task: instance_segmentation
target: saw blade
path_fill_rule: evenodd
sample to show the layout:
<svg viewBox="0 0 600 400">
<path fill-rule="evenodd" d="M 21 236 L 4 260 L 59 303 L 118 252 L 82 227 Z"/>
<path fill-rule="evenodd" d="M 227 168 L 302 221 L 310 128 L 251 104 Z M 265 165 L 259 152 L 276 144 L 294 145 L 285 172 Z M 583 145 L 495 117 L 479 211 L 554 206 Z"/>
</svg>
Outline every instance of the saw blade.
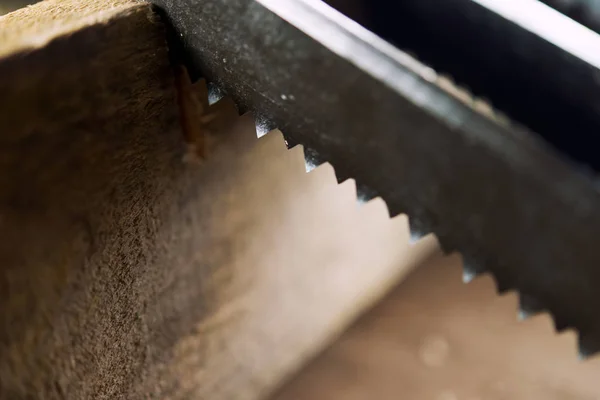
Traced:
<svg viewBox="0 0 600 400">
<path fill-rule="evenodd" d="M 479 275 L 460 267 L 464 264 L 462 258 L 458 253 L 451 256 L 439 258 L 427 266 L 412 279 L 421 282 L 429 282 L 426 288 L 433 290 L 431 294 L 422 296 L 434 309 L 442 303 L 444 297 L 451 298 L 460 305 L 466 304 L 476 311 L 472 314 L 480 316 L 482 321 L 478 323 L 486 330 L 486 320 L 505 321 L 511 332 L 517 325 L 517 314 L 519 320 L 529 320 L 517 326 L 525 326 L 524 336 L 539 334 L 551 341 L 554 352 L 565 360 L 572 360 L 575 356 L 576 340 L 574 332 L 562 333 L 554 340 L 553 327 L 549 314 L 539 314 L 536 310 L 528 309 L 528 303 L 518 293 L 512 292 L 498 297 L 498 287 L 490 274 Z M 193 84 L 185 67 L 175 67 L 181 122 L 184 137 L 189 147 L 186 159 L 196 161 L 204 161 L 223 145 L 232 140 L 231 133 L 238 118 L 236 105 L 229 98 L 213 93 L 209 94 L 209 90 L 203 78 Z M 310 154 L 305 154 L 302 146 L 296 146 L 290 150 L 303 158 L 306 165 L 306 173 L 315 169 Z M 247 142 L 253 142 L 252 138 L 262 134 L 246 131 L 241 137 Z M 368 201 L 369 207 L 383 203 L 380 198 L 378 202 Z M 270 132 L 266 139 L 272 141 L 277 134 Z M 382 245 L 381 249 L 384 253 L 390 249 Z M 209 105 L 209 97 L 213 98 L 215 104 Z M 443 311 L 440 319 L 448 318 Z M 366 202 L 358 196 L 358 203 Z M 419 240 L 413 236 L 413 243 Z M 409 289 L 416 284 L 408 284 Z M 435 289 L 436 285 L 445 287 Z M 464 325 L 471 326 L 470 321 Z M 425 284 L 417 282 L 417 286 Z M 477 304 L 474 308 L 470 303 Z M 430 315 L 429 311 L 423 313 Z"/>
<path fill-rule="evenodd" d="M 400 390 L 410 398 L 468 399 L 493 397 L 528 398 L 549 397 L 558 393 L 569 397 L 592 398 L 599 393 L 595 387 L 595 376 L 600 370 L 600 357 L 582 363 L 576 356 L 577 338 L 572 330 L 556 335 L 549 314 L 537 315 L 522 321 L 524 315 L 517 313 L 519 294 L 512 292 L 498 296 L 496 283 L 489 274 L 470 279 L 463 273 L 461 255 L 456 255 L 422 259 L 418 266 L 390 297 L 361 319 L 335 344 L 279 393 L 277 398 L 395 398 Z M 377 288 L 377 296 L 361 294 L 353 299 L 331 293 L 330 305 L 343 299 L 349 302 L 344 306 L 364 309 L 364 302 L 370 303 L 388 291 L 388 285 L 401 280 L 392 275 L 386 284 L 380 279 L 374 284 L 369 275 L 382 266 L 397 263 L 399 270 L 406 271 L 406 261 L 394 244 L 397 239 L 406 246 L 408 239 L 408 222 L 405 216 L 389 219 L 384 202 L 378 199 L 353 207 L 356 196 L 353 180 L 335 186 L 334 170 L 327 163 L 304 175 L 301 165 L 306 158 L 300 145 L 286 151 L 282 147 L 280 132 L 273 132 L 258 140 L 245 115 L 245 130 L 233 129 L 238 119 L 234 104 L 224 97 L 209 107 L 206 84 L 202 79 L 193 85 L 185 74 L 179 87 L 181 115 L 192 119 L 181 124 L 184 129 L 196 121 L 201 137 L 186 135 L 190 151 L 204 150 L 196 154 L 211 172 L 220 164 L 229 164 L 229 170 L 244 158 L 250 157 L 255 160 L 240 169 L 247 178 L 237 179 L 236 210 L 251 209 L 252 197 L 238 186 L 248 187 L 264 196 L 265 188 L 272 186 L 269 197 L 282 196 L 276 203 L 289 211 L 283 215 L 273 206 L 256 221 L 280 219 L 279 225 L 269 225 L 263 235 L 286 230 L 288 237 L 276 246 L 270 239 L 270 252 L 262 252 L 260 265 L 283 253 L 298 254 L 314 240 L 315 233 L 306 234 L 306 229 L 316 232 L 328 229 L 320 224 L 326 218 L 313 216 L 322 207 L 332 219 L 336 210 L 348 207 L 342 220 L 350 222 L 357 211 L 362 215 L 359 231 L 372 245 L 366 255 L 370 266 L 362 277 L 363 284 L 351 283 L 347 289 L 362 291 L 359 286 Z M 345 232 L 352 234 L 353 229 L 342 229 L 339 221 L 336 227 L 337 237 L 319 238 L 315 241 L 333 255 L 338 242 L 345 242 Z M 240 305 L 236 302 L 202 323 L 199 332 L 209 332 L 225 318 Z M 278 174 L 288 176 L 285 185 L 277 184 L 278 178 L 260 179 L 269 168 L 268 163 L 257 163 L 258 153 L 271 160 Z M 348 270 L 342 267 L 339 284 L 352 278 L 352 251 L 348 246 L 342 251 Z M 290 306 L 305 326 L 318 314 L 290 301 Z M 328 258 L 314 258 L 319 252 L 299 258 L 298 262 L 320 269 L 317 264 Z M 230 156 L 223 152 L 233 144 L 246 148 L 244 155 Z M 282 289 L 278 283 L 259 296 L 266 301 Z M 440 254 L 431 236 L 427 254 Z M 339 371 L 361 371 L 358 378 L 349 378 Z M 305 270 L 304 279 L 316 279 L 316 273 Z M 419 252 L 414 248 L 403 254 L 413 257 Z M 215 189 L 228 191 L 220 179 Z M 306 335 L 304 346 L 316 338 Z M 311 193 L 322 193 L 317 199 L 311 200 Z M 251 296 L 243 298 L 243 302 L 253 304 Z M 235 334 L 229 341 L 231 346 L 237 341 Z M 263 151 L 273 145 L 278 151 Z M 421 240 L 416 246 L 424 246 L 427 240 Z M 276 337 L 275 330 L 270 330 L 270 338 Z M 295 227 L 304 226 L 296 235 Z M 261 360 L 252 352 L 252 360 Z M 264 311 L 264 306 L 250 308 Z M 313 342 L 312 352 L 318 351 Z M 223 198 L 212 194 L 209 198 Z"/>
<path fill-rule="evenodd" d="M 446 88 L 436 72 L 319 2 L 309 0 L 271 1 L 267 0 L 187 1 L 174 2 L 158 0 L 183 47 L 183 54 L 195 74 L 204 76 L 236 100 L 237 105 L 285 132 L 289 144 L 300 143 L 336 168 L 338 179 L 355 178 L 359 187 L 366 187 L 385 199 L 392 215 L 407 213 L 411 219 L 411 228 L 417 233 L 435 232 L 446 251 L 457 249 L 462 254 L 468 275 L 492 271 L 501 289 L 518 288 L 526 311 L 551 310 L 558 328 L 577 327 L 585 351 L 600 349 L 600 321 L 593 305 L 600 304 L 600 292 L 596 287 L 600 279 L 600 254 L 594 246 L 600 234 L 600 193 L 594 179 L 571 164 L 546 143 L 523 128 L 502 118 L 494 118 L 477 107 L 478 102 L 468 96 L 465 102 Z M 504 18 L 485 9 L 485 18 L 526 35 L 529 44 L 539 45 L 559 75 L 546 83 L 569 98 L 577 91 L 586 107 L 597 103 L 596 67 L 518 25 L 511 26 Z M 534 62 L 513 49 L 510 53 L 516 62 Z M 480 10 L 482 6 L 469 0 L 456 0 L 452 5 L 467 4 Z M 547 118 L 554 119 L 558 112 L 546 112 Z M 567 71 L 578 72 L 567 77 Z"/>
</svg>

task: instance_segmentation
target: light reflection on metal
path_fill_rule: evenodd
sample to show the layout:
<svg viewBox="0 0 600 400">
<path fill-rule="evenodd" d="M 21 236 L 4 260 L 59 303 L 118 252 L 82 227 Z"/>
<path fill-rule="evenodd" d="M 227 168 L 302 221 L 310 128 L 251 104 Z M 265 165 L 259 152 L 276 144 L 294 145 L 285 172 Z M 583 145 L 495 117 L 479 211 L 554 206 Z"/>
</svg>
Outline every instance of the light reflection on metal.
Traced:
<svg viewBox="0 0 600 400">
<path fill-rule="evenodd" d="M 600 68 L 600 35 L 588 28 L 576 22 L 559 12 L 537 0 L 472 0 L 493 11 L 507 19 L 532 32 L 594 66 Z"/>
</svg>

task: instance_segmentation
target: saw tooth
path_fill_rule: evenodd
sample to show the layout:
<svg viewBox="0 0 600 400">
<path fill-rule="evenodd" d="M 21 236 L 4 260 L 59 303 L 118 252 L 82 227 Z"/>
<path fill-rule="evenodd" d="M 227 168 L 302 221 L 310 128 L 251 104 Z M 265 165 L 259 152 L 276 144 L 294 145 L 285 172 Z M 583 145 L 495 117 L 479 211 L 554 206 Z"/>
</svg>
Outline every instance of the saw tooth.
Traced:
<svg viewBox="0 0 600 400">
<path fill-rule="evenodd" d="M 260 138 L 276 128 L 269 119 L 264 116 L 260 114 L 254 114 L 255 118 L 255 123 L 256 127 L 257 137 Z"/>
<path fill-rule="evenodd" d="M 528 312 L 520 308 L 518 312 L 517 316 L 519 320 L 523 321 L 531 317 L 533 315 Z"/>
<path fill-rule="evenodd" d="M 410 216 L 403 214 L 398 214 L 406 216 L 406 231 L 408 235 L 408 241 L 409 245 L 415 247 L 420 246 L 424 248 L 433 249 L 437 250 L 432 252 L 431 257 L 440 256 L 444 255 L 440 242 L 438 238 L 434 233 L 428 232 L 423 233 L 421 230 L 415 229 L 411 221 Z M 448 256 L 453 256 L 452 254 Z"/>
<path fill-rule="evenodd" d="M 416 228 L 411 224 L 409 224 L 410 239 L 410 243 L 415 243 L 420 240 L 428 234 L 429 233 L 425 233 L 420 230 Z"/>
<path fill-rule="evenodd" d="M 524 320 L 529 318 L 540 313 L 545 310 L 539 303 L 536 299 L 526 294 L 519 293 L 519 305 L 518 316 L 519 320 Z"/>
<path fill-rule="evenodd" d="M 580 360 L 584 360 L 587 362 L 593 359 L 600 364 L 600 353 L 599 349 L 593 346 L 593 340 L 590 340 L 584 335 L 579 334 L 577 342 L 578 354 Z"/>
<path fill-rule="evenodd" d="M 580 361 L 584 361 L 588 359 L 593 353 L 588 350 L 588 346 L 586 346 L 585 341 L 580 335 L 577 341 L 578 357 Z"/>
<path fill-rule="evenodd" d="M 305 166 L 306 172 L 309 172 L 316 168 L 318 165 L 322 164 L 316 152 L 313 150 L 309 148 L 305 148 L 304 154 L 305 162 Z"/>
<path fill-rule="evenodd" d="M 577 335 L 577 342 L 578 356 L 579 360 L 585 361 L 586 364 L 591 363 L 598 364 L 598 368 L 600 369 L 600 349 L 594 345 L 594 341 L 589 339 L 584 335 L 578 334 L 577 330 L 573 328 L 569 328 L 565 331 L 569 332 L 571 331 Z"/>
<path fill-rule="evenodd" d="M 360 204 L 364 204 L 378 196 L 377 193 L 373 190 L 363 184 L 359 182 L 357 182 L 357 200 Z"/>
<path fill-rule="evenodd" d="M 310 172 L 316 168 L 317 166 L 316 164 L 312 163 L 309 161 L 305 159 L 305 172 Z"/>
<path fill-rule="evenodd" d="M 464 284 L 469 283 L 475 279 L 478 275 L 477 269 L 472 267 L 473 266 L 465 264 L 464 263 L 463 268 L 462 279 Z"/>
<path fill-rule="evenodd" d="M 221 88 L 217 85 L 211 82 L 209 82 L 207 86 L 208 86 L 208 103 L 211 105 L 218 102 L 220 100 L 225 96 Z"/>
<path fill-rule="evenodd" d="M 463 282 L 468 283 L 480 275 L 488 272 L 487 269 L 473 259 L 464 255 L 462 259 L 463 261 Z"/>
</svg>

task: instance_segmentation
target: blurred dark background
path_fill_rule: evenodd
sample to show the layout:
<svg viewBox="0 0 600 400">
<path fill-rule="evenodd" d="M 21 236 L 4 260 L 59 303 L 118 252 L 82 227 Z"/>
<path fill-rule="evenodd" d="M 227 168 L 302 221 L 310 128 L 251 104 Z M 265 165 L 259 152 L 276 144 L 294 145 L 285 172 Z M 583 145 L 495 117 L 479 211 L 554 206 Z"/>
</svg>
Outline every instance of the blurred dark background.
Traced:
<svg viewBox="0 0 600 400">
<path fill-rule="evenodd" d="M 543 0 L 542 2 L 550 6 L 593 30 L 600 32 L 600 0 Z M 378 20 L 377 11 L 380 7 L 379 1 L 375 0 L 325 0 L 325 2 L 356 21 L 373 29 L 373 24 Z M 401 1 L 390 2 L 389 6 L 393 9 L 395 5 Z"/>
<path fill-rule="evenodd" d="M 600 76 L 597 69 L 508 21 L 470 0 L 402 0 L 398 1 L 378 0 L 326 0 L 329 4 L 385 39 L 441 73 L 452 77 L 455 82 L 475 95 L 489 101 L 513 120 L 539 134 L 567 157 L 588 169 L 600 170 L 600 159 L 597 145 L 600 134 Z M 545 3 L 594 30 L 600 32 L 600 0 L 546 0 Z"/>
<path fill-rule="evenodd" d="M 36 2 L 35 0 L 0 0 L 0 15 L 2 15 L 14 10 Z"/>
</svg>

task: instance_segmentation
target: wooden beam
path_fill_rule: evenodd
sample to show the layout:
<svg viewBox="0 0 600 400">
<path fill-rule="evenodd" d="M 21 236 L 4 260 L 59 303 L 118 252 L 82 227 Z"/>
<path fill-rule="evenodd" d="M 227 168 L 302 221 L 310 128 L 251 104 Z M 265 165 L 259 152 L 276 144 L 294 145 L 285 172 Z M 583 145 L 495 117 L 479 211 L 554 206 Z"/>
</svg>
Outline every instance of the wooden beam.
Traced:
<svg viewBox="0 0 600 400">
<path fill-rule="evenodd" d="M 523 320 L 517 319 L 518 295 L 514 291 L 498 295 L 496 284 L 491 276 L 486 274 L 465 285 L 462 278 L 462 261 L 456 256 L 433 259 L 413 272 L 384 300 L 363 316 L 331 346 L 278 391 L 272 400 L 330 399 L 341 400 L 364 399 L 393 400 L 404 398 L 414 400 L 465 400 L 488 399 L 533 400 L 558 399 L 597 399 L 600 394 L 597 378 L 600 373 L 600 356 L 583 361 L 577 357 L 577 335 L 572 329 L 557 334 L 550 314 L 542 313 Z"/>
</svg>

